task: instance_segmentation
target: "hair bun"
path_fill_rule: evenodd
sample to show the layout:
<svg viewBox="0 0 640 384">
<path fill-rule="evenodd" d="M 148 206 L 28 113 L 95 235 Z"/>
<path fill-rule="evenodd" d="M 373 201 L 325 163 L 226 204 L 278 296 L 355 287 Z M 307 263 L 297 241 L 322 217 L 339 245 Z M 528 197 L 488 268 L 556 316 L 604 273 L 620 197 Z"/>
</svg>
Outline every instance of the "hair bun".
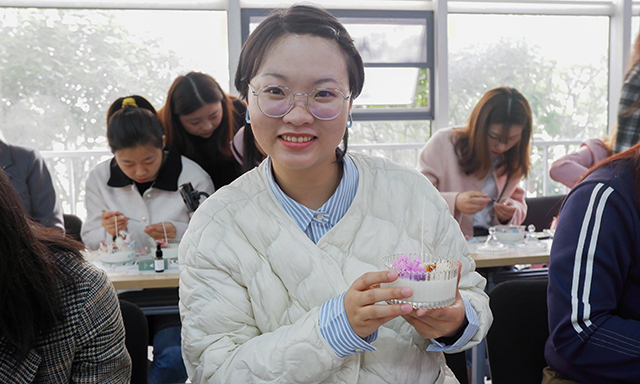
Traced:
<svg viewBox="0 0 640 384">
<path fill-rule="evenodd" d="M 130 97 L 126 97 L 122 102 L 122 108 L 124 108 L 129 105 L 136 107 L 138 107 L 138 106 L 134 98 Z"/>
</svg>

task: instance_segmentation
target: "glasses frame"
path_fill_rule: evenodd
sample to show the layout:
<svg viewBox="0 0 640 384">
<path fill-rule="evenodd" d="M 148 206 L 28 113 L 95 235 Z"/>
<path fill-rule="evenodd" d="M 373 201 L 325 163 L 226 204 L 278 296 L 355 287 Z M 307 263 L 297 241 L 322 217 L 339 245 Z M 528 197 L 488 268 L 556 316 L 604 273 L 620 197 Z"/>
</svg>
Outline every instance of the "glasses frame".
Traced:
<svg viewBox="0 0 640 384">
<path fill-rule="evenodd" d="M 283 117 L 289 113 L 293 108 L 295 104 L 295 98 L 298 96 L 306 96 L 306 100 L 305 104 L 308 111 L 317 119 L 325 121 L 332 120 L 338 117 L 344 108 L 344 102 L 349 100 L 351 97 L 351 95 L 345 96 L 343 92 L 338 89 L 322 87 L 314 89 L 308 93 L 297 93 L 293 92 L 290 88 L 285 86 L 273 84 L 269 84 L 262 87 L 255 91 L 250 87 L 251 94 L 256 97 L 258 107 L 263 114 L 269 117 L 274 118 L 279 118 Z M 319 117 L 310 109 L 309 102 L 309 97 L 310 95 L 323 90 L 332 91 L 336 91 L 341 95 L 343 99 L 341 109 L 339 113 L 335 116 L 331 118 L 323 118 Z M 284 88 L 289 91 L 293 96 L 292 102 L 289 102 L 289 107 L 285 113 L 278 115 L 272 115 L 268 114 L 261 108 L 260 103 L 258 97 L 259 93 L 264 89 L 270 87 Z"/>
</svg>

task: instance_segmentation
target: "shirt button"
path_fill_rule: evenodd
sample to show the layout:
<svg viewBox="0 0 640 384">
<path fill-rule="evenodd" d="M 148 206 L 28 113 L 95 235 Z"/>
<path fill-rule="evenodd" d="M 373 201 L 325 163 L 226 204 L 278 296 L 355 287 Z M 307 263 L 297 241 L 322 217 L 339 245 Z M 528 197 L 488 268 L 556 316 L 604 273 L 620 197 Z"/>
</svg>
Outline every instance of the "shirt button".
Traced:
<svg viewBox="0 0 640 384">
<path fill-rule="evenodd" d="M 148 199 L 152 198 L 151 197 L 151 194 L 147 194 L 146 197 Z"/>
<path fill-rule="evenodd" d="M 146 220 L 146 217 L 142 216 L 144 217 L 141 217 L 141 221 L 146 222 L 147 218 Z"/>
<path fill-rule="evenodd" d="M 320 221 L 322 221 L 324 219 L 324 215 L 320 213 L 318 214 L 316 214 L 316 219 Z"/>
</svg>

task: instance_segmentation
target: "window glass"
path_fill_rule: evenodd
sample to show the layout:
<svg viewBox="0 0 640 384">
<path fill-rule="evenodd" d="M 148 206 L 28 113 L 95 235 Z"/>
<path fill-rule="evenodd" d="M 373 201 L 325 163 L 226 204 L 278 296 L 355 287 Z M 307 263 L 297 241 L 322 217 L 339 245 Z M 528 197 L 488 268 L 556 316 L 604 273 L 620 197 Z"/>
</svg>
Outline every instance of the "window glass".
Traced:
<svg viewBox="0 0 640 384">
<path fill-rule="evenodd" d="M 636 16 L 633 16 L 631 20 L 631 34 L 629 52 L 633 53 L 633 46 L 640 30 L 640 17 Z"/>
<path fill-rule="evenodd" d="M 163 106 L 169 87 L 176 76 L 195 70 L 208 73 L 215 77 L 225 90 L 229 87 L 226 12 L 220 11 L 37 9 L 31 8 L 0 8 L 0 134 L 7 142 L 44 151 L 56 188 L 62 199 L 64 211 L 84 216 L 84 182 L 90 169 L 108 154 L 105 133 L 105 118 L 108 107 L 118 97 L 135 94 L 146 97 L 158 109 Z M 98 156 L 87 152 L 51 157 L 46 151 L 89 150 L 104 149 Z"/>
<path fill-rule="evenodd" d="M 523 93 L 530 103 L 534 114 L 534 137 L 545 140 L 562 139 L 584 139 L 604 136 L 607 128 L 607 107 L 609 18 L 604 16 L 491 15 L 467 14 L 450 14 L 449 19 L 449 65 L 450 125 L 461 125 L 466 122 L 472 109 L 487 90 L 500 86 L 511 86 Z"/>
<path fill-rule="evenodd" d="M 428 53 L 428 33 L 426 13 L 424 18 L 406 17 L 385 17 L 385 11 L 380 11 L 380 17 L 357 17 L 337 15 L 353 39 L 366 65 L 364 90 L 354 102 L 354 108 L 360 109 L 365 108 L 391 109 L 404 108 L 423 109 L 424 113 L 430 115 L 431 106 L 429 96 L 429 69 L 431 59 Z M 253 32 L 257 26 L 266 17 L 261 15 L 250 15 L 248 31 Z M 397 119 L 404 119 L 401 115 Z"/>
<path fill-rule="evenodd" d="M 44 150 L 60 150 L 106 148 L 104 121 L 107 109 L 113 100 L 123 95 L 136 94 L 147 97 L 158 110 L 163 104 L 169 87 L 175 76 L 194 70 L 206 72 L 215 77 L 224 89 L 228 88 L 228 55 L 226 29 L 226 14 L 221 11 L 82 10 L 74 9 L 36 9 L 0 8 L 0 80 L 0 113 L 2 133 L 7 141 Z"/>
<path fill-rule="evenodd" d="M 427 85 L 426 74 L 426 70 L 421 70 L 417 68 L 365 68 L 365 82 L 363 90 L 359 97 L 354 100 L 354 106 L 383 106 L 392 107 L 396 106 L 409 107 L 427 107 L 427 94 L 426 87 L 420 87 L 419 76 L 421 71 L 424 74 L 423 85 Z"/>
<path fill-rule="evenodd" d="M 397 19 L 393 18 L 387 19 L 358 19 L 347 18 L 341 19 L 354 40 L 365 63 L 419 63 L 427 61 L 426 37 L 427 30 L 425 19 Z"/>
</svg>

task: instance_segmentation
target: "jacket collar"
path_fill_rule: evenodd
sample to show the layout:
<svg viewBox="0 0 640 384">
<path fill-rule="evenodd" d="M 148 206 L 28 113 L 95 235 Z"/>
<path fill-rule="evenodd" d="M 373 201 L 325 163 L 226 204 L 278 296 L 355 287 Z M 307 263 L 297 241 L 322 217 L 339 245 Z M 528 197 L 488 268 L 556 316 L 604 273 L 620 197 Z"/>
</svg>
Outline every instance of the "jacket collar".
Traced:
<svg viewBox="0 0 640 384">
<path fill-rule="evenodd" d="M 158 175 L 153 185 L 153 188 L 169 191 L 178 191 L 178 179 L 182 171 L 181 155 L 172 149 L 167 150 L 169 151 L 164 151 L 165 160 L 159 171 Z M 111 168 L 110 177 L 107 185 L 111 187 L 123 187 L 135 183 L 130 178 L 125 175 L 113 157 L 110 164 Z"/>
</svg>

